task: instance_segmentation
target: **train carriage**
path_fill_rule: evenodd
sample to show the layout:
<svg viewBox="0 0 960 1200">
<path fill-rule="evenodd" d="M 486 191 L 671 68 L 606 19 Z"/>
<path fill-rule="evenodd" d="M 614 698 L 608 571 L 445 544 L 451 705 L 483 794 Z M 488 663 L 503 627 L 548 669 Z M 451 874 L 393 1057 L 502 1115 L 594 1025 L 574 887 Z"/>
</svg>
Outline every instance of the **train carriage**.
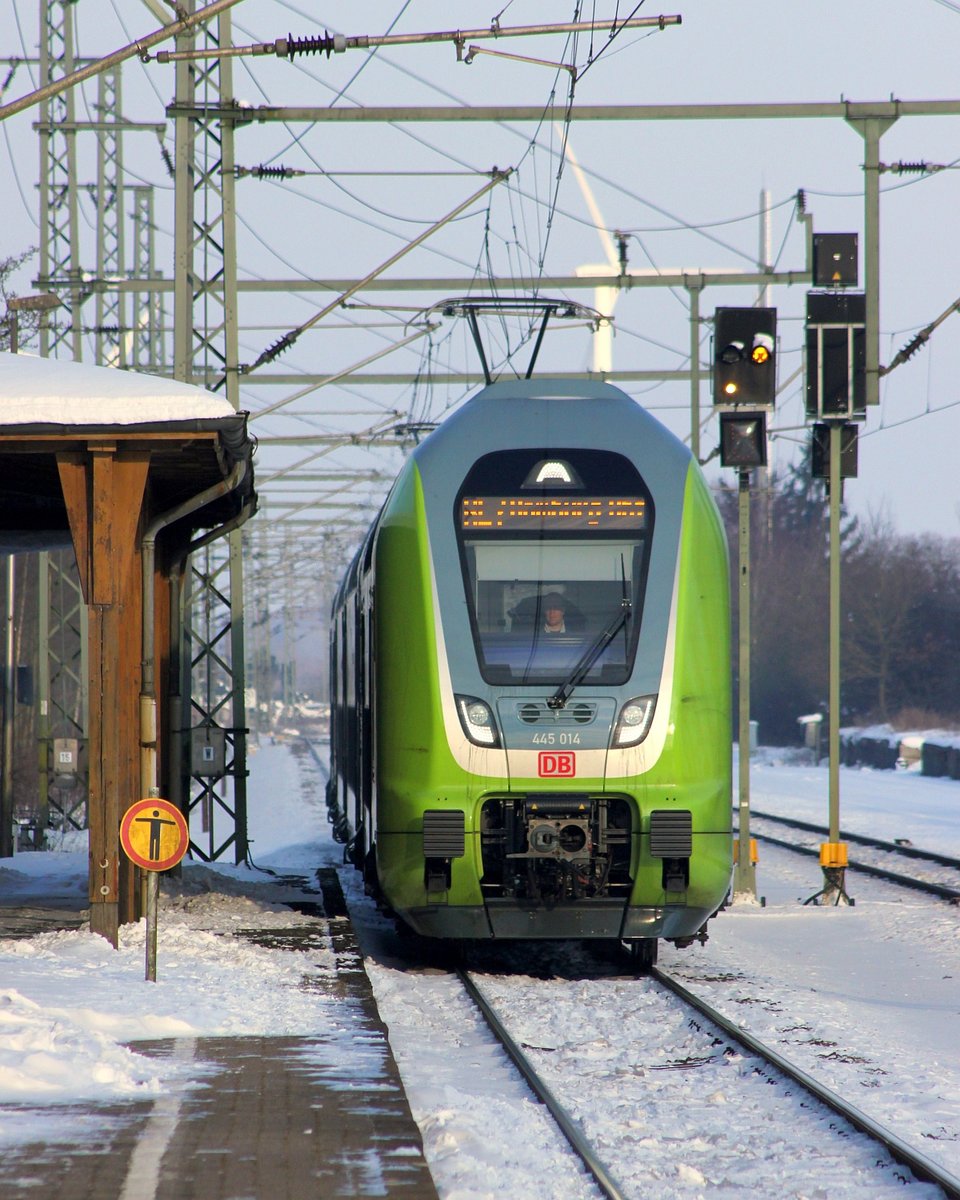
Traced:
<svg viewBox="0 0 960 1200">
<path fill-rule="evenodd" d="M 332 819 L 372 892 L 405 923 L 421 934 L 439 938 L 598 938 L 622 940 L 652 958 L 658 937 L 685 940 L 697 934 L 725 899 L 731 870 L 729 589 L 726 545 L 718 512 L 690 451 L 650 415 L 615 386 L 541 379 L 490 384 L 441 425 L 410 456 L 336 595 L 331 636 L 332 749 L 329 803 Z"/>
</svg>

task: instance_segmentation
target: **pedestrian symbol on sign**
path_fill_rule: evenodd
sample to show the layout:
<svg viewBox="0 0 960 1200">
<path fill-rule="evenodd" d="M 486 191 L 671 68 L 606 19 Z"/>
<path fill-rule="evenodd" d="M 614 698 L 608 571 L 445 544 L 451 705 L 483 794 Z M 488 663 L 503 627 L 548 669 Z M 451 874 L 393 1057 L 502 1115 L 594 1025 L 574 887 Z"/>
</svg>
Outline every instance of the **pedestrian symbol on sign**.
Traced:
<svg viewBox="0 0 960 1200">
<path fill-rule="evenodd" d="M 148 817 L 134 817 L 136 823 L 146 823 L 150 825 L 149 836 L 150 838 L 148 856 L 152 862 L 159 860 L 161 856 L 161 831 L 163 825 L 175 826 L 176 822 L 171 819 L 160 817 L 160 809 L 154 809 L 152 815 Z"/>
</svg>

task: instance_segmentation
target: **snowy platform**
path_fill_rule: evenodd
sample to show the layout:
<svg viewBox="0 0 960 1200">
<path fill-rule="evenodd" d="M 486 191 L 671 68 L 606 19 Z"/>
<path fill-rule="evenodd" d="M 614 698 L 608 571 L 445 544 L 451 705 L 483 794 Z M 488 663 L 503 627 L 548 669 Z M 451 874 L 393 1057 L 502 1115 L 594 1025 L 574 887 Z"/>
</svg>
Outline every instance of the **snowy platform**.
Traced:
<svg viewBox="0 0 960 1200">
<path fill-rule="evenodd" d="M 0 1192 L 5 1195 L 28 1194 L 70 1200 L 136 1195 L 158 1200 L 222 1200 L 243 1196 L 269 1197 L 273 1200 L 303 1200 L 304 1196 L 399 1197 L 435 1200 L 436 1193 L 423 1159 L 418 1131 L 409 1113 L 392 1060 L 389 1074 L 359 1010 L 332 1037 L 191 1039 L 142 1044 L 139 1050 L 192 1070 L 195 1082 L 161 1101 L 68 1108 L 59 1115 L 88 1127 L 88 1140 L 80 1145 L 28 1144 L 6 1153 L 0 1166 Z M 17 1110 L 7 1110 L 7 1117 L 17 1120 Z"/>
<path fill-rule="evenodd" d="M 139 1041 L 135 1049 L 142 1070 L 155 1067 L 166 1079 L 159 1095 L 125 1100 L 109 1099 L 112 1065 L 101 1059 L 98 1068 L 104 1099 L 40 1108 L 35 1100 L 4 1104 L 0 1114 L 0 1142 L 7 1141 L 0 1163 L 0 1195 L 13 1195 L 28 1186 L 32 1194 L 68 1200 L 89 1200 L 95 1196 L 148 1197 L 152 1200 L 230 1200 L 241 1195 L 296 1200 L 306 1196 L 399 1197 L 414 1200 L 436 1200 L 437 1194 L 424 1158 L 420 1132 L 414 1122 L 360 956 L 347 922 L 336 917 L 345 908 L 332 869 L 322 891 L 332 919 L 263 906 L 267 888 L 259 887 L 263 927 L 235 929 L 232 947 L 219 938 L 219 954 L 243 960 L 248 971 L 258 951 L 300 958 L 324 969 L 304 974 L 298 987 L 324 1017 L 309 1033 L 276 1035 L 187 1036 Z M 291 887 L 272 886 L 296 907 Z M 14 992 L 3 998 L 18 1010 L 23 998 Z M 253 1002 L 250 1026 L 255 1031 L 259 1020 Z M 9 1134 L 29 1130 L 10 1146 Z"/>
</svg>

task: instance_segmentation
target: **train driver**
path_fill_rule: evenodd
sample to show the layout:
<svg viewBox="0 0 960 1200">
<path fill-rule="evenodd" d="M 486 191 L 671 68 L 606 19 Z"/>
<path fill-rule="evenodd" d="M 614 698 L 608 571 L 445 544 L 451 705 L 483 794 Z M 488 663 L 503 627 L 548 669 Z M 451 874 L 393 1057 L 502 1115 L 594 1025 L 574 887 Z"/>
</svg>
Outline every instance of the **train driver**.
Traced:
<svg viewBox="0 0 960 1200">
<path fill-rule="evenodd" d="M 566 632 L 565 616 L 566 610 L 566 600 L 560 592 L 550 592 L 543 599 L 544 624 L 543 631 L 549 634 L 558 634 Z"/>
</svg>

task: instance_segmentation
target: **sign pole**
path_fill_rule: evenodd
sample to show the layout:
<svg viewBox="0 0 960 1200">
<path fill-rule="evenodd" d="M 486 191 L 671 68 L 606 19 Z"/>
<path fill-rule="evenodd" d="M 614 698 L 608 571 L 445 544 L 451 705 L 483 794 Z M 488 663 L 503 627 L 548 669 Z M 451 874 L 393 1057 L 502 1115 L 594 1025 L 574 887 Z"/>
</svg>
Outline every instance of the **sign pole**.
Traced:
<svg viewBox="0 0 960 1200">
<path fill-rule="evenodd" d="M 159 874 L 155 871 L 148 871 L 147 876 L 146 926 L 146 947 L 145 980 L 155 982 L 157 978 L 157 949 Z"/>
<path fill-rule="evenodd" d="M 756 869 L 753 856 L 753 843 L 750 837 L 750 735 L 751 637 L 750 520 L 750 470 L 740 470 L 738 496 L 739 534 L 739 685 L 738 735 L 739 787 L 739 832 L 736 850 L 733 890 L 734 899 L 756 900 Z"/>
</svg>

